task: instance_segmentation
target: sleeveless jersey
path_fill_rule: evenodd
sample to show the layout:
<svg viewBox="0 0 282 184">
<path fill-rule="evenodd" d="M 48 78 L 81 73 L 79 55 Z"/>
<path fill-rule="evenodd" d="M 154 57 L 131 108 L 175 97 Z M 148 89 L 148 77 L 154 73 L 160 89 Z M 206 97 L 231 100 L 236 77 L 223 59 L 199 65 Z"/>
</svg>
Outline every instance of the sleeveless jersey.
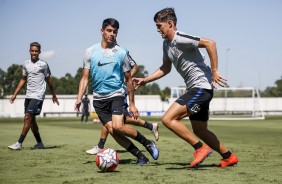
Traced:
<svg viewBox="0 0 282 184">
<path fill-rule="evenodd" d="M 97 43 L 86 50 L 86 55 L 84 59 L 84 64 L 83 68 L 89 69 L 91 73 L 92 78 L 93 98 L 97 100 L 107 99 L 116 96 L 125 96 L 125 91 L 123 87 L 124 79 L 124 72 L 131 70 L 130 64 L 131 58 L 129 55 L 127 50 L 117 45 L 112 48 L 106 49 L 101 48 L 101 43 Z"/>
</svg>

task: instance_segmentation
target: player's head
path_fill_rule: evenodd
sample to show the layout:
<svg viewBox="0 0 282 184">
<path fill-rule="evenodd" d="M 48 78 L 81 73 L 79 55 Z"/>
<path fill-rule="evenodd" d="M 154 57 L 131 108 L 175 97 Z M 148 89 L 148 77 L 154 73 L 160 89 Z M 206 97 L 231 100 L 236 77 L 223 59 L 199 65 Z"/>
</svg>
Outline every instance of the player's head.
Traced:
<svg viewBox="0 0 282 184">
<path fill-rule="evenodd" d="M 165 22 L 172 21 L 176 27 L 177 22 L 177 18 L 175 12 L 173 8 L 166 8 L 164 9 L 163 9 L 157 12 L 154 17 L 154 21 L 157 22 L 155 23 L 160 22 L 160 23 Z"/>
<path fill-rule="evenodd" d="M 39 59 L 39 55 L 41 52 L 41 45 L 37 42 L 34 42 L 30 43 L 30 50 L 29 50 L 32 62 L 33 61 L 37 61 Z"/>
<path fill-rule="evenodd" d="M 102 24 L 101 35 L 102 33 L 103 41 L 108 45 L 113 45 L 111 44 L 116 43 L 116 39 L 118 32 L 119 27 L 119 23 L 116 19 L 112 18 L 108 18 L 104 20 Z"/>
<path fill-rule="evenodd" d="M 171 39 L 171 37 L 173 37 L 175 29 L 176 31 L 177 18 L 173 8 L 166 8 L 162 10 L 161 10 L 155 14 L 154 19 L 157 28 L 157 32 L 158 32 L 161 34 L 162 38 Z"/>
</svg>

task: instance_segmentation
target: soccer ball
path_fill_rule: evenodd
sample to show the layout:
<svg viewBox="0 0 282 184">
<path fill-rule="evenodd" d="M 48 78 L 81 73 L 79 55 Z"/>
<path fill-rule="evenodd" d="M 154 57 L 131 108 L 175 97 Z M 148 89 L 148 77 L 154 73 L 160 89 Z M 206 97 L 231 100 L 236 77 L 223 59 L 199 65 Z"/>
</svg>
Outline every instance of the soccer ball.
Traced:
<svg viewBox="0 0 282 184">
<path fill-rule="evenodd" d="M 110 148 L 104 148 L 97 153 L 96 158 L 96 164 L 99 169 L 104 172 L 110 172 L 114 170 L 115 170 L 119 163 L 119 160 L 118 153 L 114 150 Z"/>
</svg>

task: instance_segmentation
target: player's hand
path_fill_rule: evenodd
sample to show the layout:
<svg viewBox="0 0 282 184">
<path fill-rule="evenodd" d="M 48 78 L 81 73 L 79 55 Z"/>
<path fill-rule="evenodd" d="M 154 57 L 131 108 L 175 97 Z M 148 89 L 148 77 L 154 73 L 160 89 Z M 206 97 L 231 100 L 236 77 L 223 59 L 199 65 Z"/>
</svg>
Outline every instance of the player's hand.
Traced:
<svg viewBox="0 0 282 184">
<path fill-rule="evenodd" d="M 79 112 L 80 107 L 81 103 L 81 100 L 77 100 L 75 103 L 74 110 L 77 112 Z"/>
<path fill-rule="evenodd" d="M 145 78 L 132 78 L 133 84 L 135 90 L 139 88 L 141 85 L 145 85 L 146 83 L 144 79 Z"/>
<path fill-rule="evenodd" d="M 132 116 L 135 120 L 138 119 L 139 115 L 138 110 L 135 106 L 136 105 L 129 105 L 129 110 L 132 115 Z"/>
<path fill-rule="evenodd" d="M 16 98 L 16 95 L 12 95 L 10 98 L 10 103 L 12 104 Z"/>
<path fill-rule="evenodd" d="M 55 104 L 59 105 L 59 102 L 57 97 L 56 96 L 55 94 L 52 98 L 53 103 L 57 103 Z"/>
<path fill-rule="evenodd" d="M 217 71 L 213 71 L 212 74 L 212 84 L 211 82 L 212 87 L 216 89 L 216 84 L 217 84 L 222 87 L 226 87 L 227 85 L 227 80 L 225 78 L 221 77 L 218 71 L 216 70 Z"/>
</svg>

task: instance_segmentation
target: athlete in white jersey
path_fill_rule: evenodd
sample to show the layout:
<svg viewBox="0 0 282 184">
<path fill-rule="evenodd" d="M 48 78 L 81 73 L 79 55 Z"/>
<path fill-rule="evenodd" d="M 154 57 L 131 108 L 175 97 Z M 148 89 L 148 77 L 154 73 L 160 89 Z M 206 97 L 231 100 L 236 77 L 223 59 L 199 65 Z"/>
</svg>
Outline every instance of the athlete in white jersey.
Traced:
<svg viewBox="0 0 282 184">
<path fill-rule="evenodd" d="M 24 125 L 18 142 L 7 147 L 14 150 L 19 150 L 22 148 L 22 144 L 30 128 L 35 136 L 37 143 L 34 147 L 34 149 L 41 149 L 45 147 L 41 139 L 39 132 L 38 126 L 36 120 L 36 115 L 39 115 L 41 111 L 45 95 L 46 85 L 46 81 L 51 91 L 53 96 L 52 98 L 53 102 L 59 104 L 53 85 L 51 78 L 51 73 L 48 65 L 46 62 L 39 59 L 39 55 L 41 51 L 41 46 L 38 42 L 34 42 L 30 44 L 30 52 L 31 60 L 25 61 L 23 67 L 23 71 L 21 79 L 14 93 L 10 98 L 11 104 L 15 100 L 17 95 L 23 87 L 27 81 L 27 86 L 25 104 L 24 103 L 25 109 Z"/>
<path fill-rule="evenodd" d="M 136 165 L 147 164 L 149 160 L 127 137 L 133 138 L 144 146 L 154 159 L 157 160 L 159 155 L 159 151 L 154 142 L 147 139 L 134 128 L 123 123 L 124 113 L 124 107 L 123 109 L 125 95 L 124 82 L 124 78 L 126 78 L 129 98 L 129 109 L 135 119 L 138 119 L 138 111 L 134 103 L 134 94 L 131 75 L 130 74 L 130 57 L 127 50 L 117 45 L 116 40 L 119 27 L 118 21 L 112 18 L 108 18 L 103 21 L 101 32 L 102 37 L 102 41 L 94 45 L 87 49 L 85 58 L 84 59 L 84 64 L 82 77 L 80 81 L 78 94 L 75 106 L 75 110 L 78 111 L 81 104 L 81 100 L 86 88 L 88 82 L 88 78 L 91 72 L 93 93 L 93 105 L 100 120 L 107 129 L 108 131 L 118 143 L 131 153 L 138 158 Z"/>
<path fill-rule="evenodd" d="M 207 122 L 209 118 L 209 103 L 213 96 L 213 88 L 217 84 L 223 87 L 226 85 L 226 80 L 219 75 L 218 68 L 218 60 L 215 42 L 209 39 L 192 36 L 176 30 L 177 18 L 173 8 L 165 8 L 155 14 L 154 19 L 158 31 L 164 40 L 163 45 L 163 63 L 161 67 L 151 75 L 145 78 L 134 78 L 133 81 L 137 88 L 140 86 L 158 79 L 169 73 L 173 64 L 178 72 L 185 81 L 187 92 L 176 100 L 166 112 L 162 118 L 163 124 L 184 140 L 193 146 L 195 150 L 194 159 L 190 164 L 190 168 L 198 167 L 201 162 L 203 162 L 206 157 L 210 155 L 212 151 L 211 148 L 218 152 L 223 158 L 218 167 L 224 167 L 237 164 L 238 160 L 234 153 L 232 153 L 218 140 L 214 133 L 208 130 L 207 126 Z M 203 144 L 180 120 L 189 116 L 192 125 L 193 131 L 199 138 L 203 140 L 206 144 Z M 204 57 L 198 48 L 205 48 L 210 58 L 211 69 L 204 61 Z"/>
</svg>

